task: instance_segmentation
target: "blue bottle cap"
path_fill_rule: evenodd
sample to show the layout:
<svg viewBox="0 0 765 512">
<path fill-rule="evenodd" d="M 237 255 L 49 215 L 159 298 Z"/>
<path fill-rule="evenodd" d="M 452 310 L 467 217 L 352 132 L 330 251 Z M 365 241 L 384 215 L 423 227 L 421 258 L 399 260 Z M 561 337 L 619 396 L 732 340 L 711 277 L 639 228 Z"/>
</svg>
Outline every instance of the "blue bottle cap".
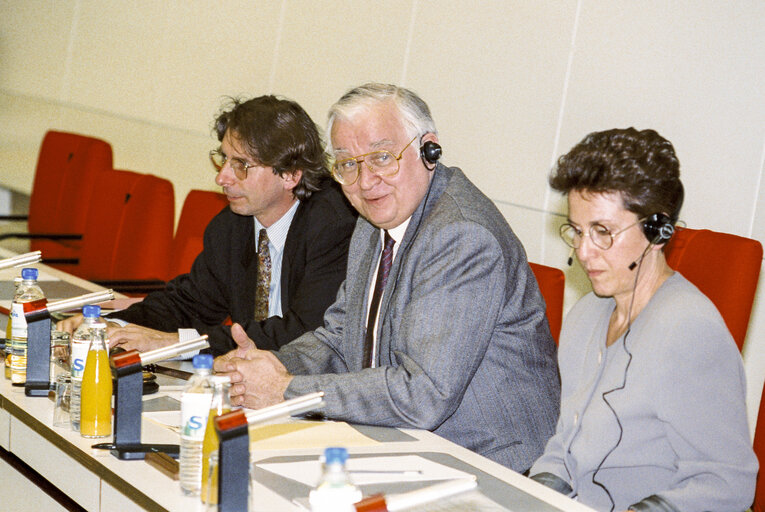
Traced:
<svg viewBox="0 0 765 512">
<path fill-rule="evenodd" d="M 327 447 L 324 452 L 325 464 L 329 464 L 336 463 L 345 464 L 348 458 L 348 452 L 346 448 L 342 447 Z"/>
<path fill-rule="evenodd" d="M 100 316 L 101 309 L 99 305 L 87 305 L 83 307 L 82 313 L 84 317 L 89 318 L 96 318 Z"/>
<path fill-rule="evenodd" d="M 22 279 L 27 280 L 36 280 L 38 277 L 38 270 L 37 268 L 33 268 L 27 267 L 28 268 L 23 268 L 21 272 Z"/>
<path fill-rule="evenodd" d="M 194 368 L 203 369 L 211 369 L 213 365 L 213 356 L 210 354 L 198 354 L 193 357 L 192 362 Z"/>
</svg>

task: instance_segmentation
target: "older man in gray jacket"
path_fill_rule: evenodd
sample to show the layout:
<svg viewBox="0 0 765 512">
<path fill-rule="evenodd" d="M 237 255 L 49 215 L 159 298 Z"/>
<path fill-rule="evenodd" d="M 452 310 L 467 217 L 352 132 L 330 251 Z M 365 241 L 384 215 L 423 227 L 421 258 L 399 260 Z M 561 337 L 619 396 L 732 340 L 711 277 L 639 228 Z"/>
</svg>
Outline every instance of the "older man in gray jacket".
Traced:
<svg viewBox="0 0 765 512">
<path fill-rule="evenodd" d="M 560 392 L 555 345 L 550 334 L 543 301 L 521 245 L 496 207 L 458 170 L 436 163 L 441 151 L 428 106 L 411 91 L 391 85 L 368 84 L 347 92 L 331 109 L 328 129 L 335 159 L 333 174 L 360 215 L 351 241 L 346 279 L 324 318 L 324 327 L 299 337 L 276 352 L 259 351 L 237 326 L 231 331 L 240 348 L 216 360 L 216 371 L 227 372 L 232 377 L 232 403 L 260 407 L 314 391 L 325 391 L 326 406 L 321 412 L 329 418 L 364 424 L 427 429 L 523 473 L 542 452 L 558 417 Z"/>
</svg>

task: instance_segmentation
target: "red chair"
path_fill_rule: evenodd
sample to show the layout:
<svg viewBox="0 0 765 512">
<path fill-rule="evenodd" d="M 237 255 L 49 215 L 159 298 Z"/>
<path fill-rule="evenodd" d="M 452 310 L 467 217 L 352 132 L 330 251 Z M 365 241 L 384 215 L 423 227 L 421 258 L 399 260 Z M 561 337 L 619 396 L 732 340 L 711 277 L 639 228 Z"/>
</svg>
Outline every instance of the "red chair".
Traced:
<svg viewBox="0 0 765 512">
<path fill-rule="evenodd" d="M 185 198 L 173 242 L 172 257 L 167 280 L 171 279 L 178 275 L 189 272 L 194 261 L 203 249 L 203 238 L 204 230 L 215 215 L 228 205 L 228 200 L 224 194 L 216 192 L 197 190 L 191 190 Z"/>
<path fill-rule="evenodd" d="M 557 345 L 562 324 L 563 312 L 563 306 L 565 286 L 565 275 L 560 269 L 539 264 L 528 262 L 536 278 L 542 295 L 546 304 L 546 313 L 552 335 Z"/>
<path fill-rule="evenodd" d="M 146 286 L 151 284 L 163 288 L 170 260 L 174 222 L 174 193 L 172 183 L 166 179 L 151 175 L 119 170 L 111 170 L 100 175 L 96 181 L 96 191 L 93 195 L 90 212 L 82 240 L 82 254 L 77 265 L 67 271 L 86 279 L 128 293 L 135 287 L 145 290 Z"/>
<path fill-rule="evenodd" d="M 78 134 L 48 130 L 41 144 L 30 200 L 28 216 L 14 216 L 14 220 L 27 220 L 28 230 L 24 233 L 4 233 L 0 239 L 21 238 L 30 239 L 30 251 L 42 250 L 43 262 L 57 266 L 58 262 L 75 259 L 79 256 L 81 248 L 80 238 L 84 230 L 95 178 L 101 172 L 112 169 L 112 149 L 110 144 L 102 140 Z"/>
<path fill-rule="evenodd" d="M 765 385 L 764 383 L 755 431 L 753 448 L 759 462 L 759 470 L 756 483 L 755 495 L 753 504 L 751 508 L 753 512 L 765 512 Z"/>
<path fill-rule="evenodd" d="M 740 350 L 743 348 L 763 257 L 763 246 L 756 240 L 729 234 L 700 229 L 678 228 L 664 250 L 667 262 L 671 268 L 679 272 L 702 291 L 717 307 Z"/>
</svg>

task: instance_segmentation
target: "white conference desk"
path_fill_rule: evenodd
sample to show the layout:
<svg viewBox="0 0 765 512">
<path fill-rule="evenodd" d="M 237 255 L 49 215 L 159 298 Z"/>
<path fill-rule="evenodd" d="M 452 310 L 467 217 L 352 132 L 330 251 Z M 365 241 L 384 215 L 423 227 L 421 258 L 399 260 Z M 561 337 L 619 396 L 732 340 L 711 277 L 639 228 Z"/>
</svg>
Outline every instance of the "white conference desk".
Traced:
<svg viewBox="0 0 765 512">
<path fill-rule="evenodd" d="M 0 447 L 23 461 L 45 479 L 88 511 L 145 510 L 191 512 L 205 510 L 198 498 L 182 497 L 178 483 L 144 461 L 120 461 L 106 451 L 92 449 L 91 444 L 112 439 L 91 440 L 83 438 L 68 428 L 52 426 L 53 403 L 50 399 L 25 397 L 23 388 L 13 388 L 8 380 L 0 377 Z M 592 510 L 483 457 L 427 431 L 357 427 L 363 432 L 387 441 L 369 446 L 350 447 L 351 458 L 372 454 L 417 454 L 476 475 L 481 492 L 509 510 L 518 511 L 561 511 L 584 512 Z M 294 495 L 285 497 L 274 489 L 272 474 L 258 468 L 257 464 L 262 461 L 281 461 L 319 458 L 322 449 L 261 449 L 250 453 L 254 464 L 251 509 L 256 512 L 267 512 L 301 510 L 289 498 L 308 495 L 298 482 L 286 485 Z M 66 510 L 41 490 L 37 483 L 21 474 L 4 460 L 0 459 L 0 480 L 3 489 L 2 510 Z M 145 418 L 142 424 L 142 442 L 179 444 L 179 435 Z M 99 289 L 90 283 L 58 273 L 63 278 L 89 291 Z M 173 384 L 176 392 L 181 382 L 160 376 L 160 396 L 166 384 Z M 343 445 L 342 440 L 327 439 L 327 445 Z M 144 399 L 150 399 L 159 395 L 149 395 Z"/>
</svg>

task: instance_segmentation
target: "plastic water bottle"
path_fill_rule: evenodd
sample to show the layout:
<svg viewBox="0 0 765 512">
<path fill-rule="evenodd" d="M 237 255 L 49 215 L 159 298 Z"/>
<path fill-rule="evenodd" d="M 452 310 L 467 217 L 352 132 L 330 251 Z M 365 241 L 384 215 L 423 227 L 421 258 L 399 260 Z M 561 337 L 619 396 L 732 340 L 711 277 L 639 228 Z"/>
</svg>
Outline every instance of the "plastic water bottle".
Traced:
<svg viewBox="0 0 765 512">
<path fill-rule="evenodd" d="M 12 329 L 11 346 L 11 381 L 13 386 L 23 386 L 26 382 L 27 350 L 27 324 L 22 304 L 44 299 L 44 295 L 37 283 L 38 273 L 37 268 L 22 268 L 22 281 L 18 293 L 13 300 L 11 312 Z"/>
<path fill-rule="evenodd" d="M 75 331 L 71 339 L 70 345 L 71 349 L 71 372 L 72 392 L 70 402 L 70 418 L 72 430 L 80 432 L 81 389 L 85 364 L 91 341 L 91 330 L 94 324 L 100 320 L 100 306 L 96 305 L 87 305 L 83 307 L 83 321 Z"/>
<path fill-rule="evenodd" d="M 193 496 L 199 496 L 202 482 L 202 462 L 203 442 L 212 400 L 213 388 L 210 378 L 213 361 L 212 354 L 198 354 L 193 357 L 194 374 L 189 380 L 182 394 L 181 401 L 181 438 L 179 464 L 180 466 L 179 477 L 181 489 L 184 495 Z"/>
<path fill-rule="evenodd" d="M 354 485 L 346 468 L 346 462 L 348 458 L 347 448 L 331 447 L 325 449 L 322 475 L 315 489 L 310 492 L 309 497 L 312 512 L 352 512 L 356 509 L 352 505 L 362 499 L 362 492 Z"/>
<path fill-rule="evenodd" d="M 86 360 L 85 367 L 82 379 L 81 394 L 80 432 L 83 437 L 94 438 L 105 437 L 111 435 L 112 411 L 111 406 L 113 387 L 106 338 L 106 324 L 102 322 L 97 322 L 92 325 L 91 332 L 91 341 Z"/>
<path fill-rule="evenodd" d="M 12 323 L 12 318 L 10 314 L 6 325 L 5 358 L 4 363 L 5 377 L 7 380 L 11 380 L 11 357 Z M 14 278 L 14 294 L 11 300 L 11 304 L 15 301 L 20 292 L 22 280 L 20 276 L 19 277 Z"/>
</svg>

